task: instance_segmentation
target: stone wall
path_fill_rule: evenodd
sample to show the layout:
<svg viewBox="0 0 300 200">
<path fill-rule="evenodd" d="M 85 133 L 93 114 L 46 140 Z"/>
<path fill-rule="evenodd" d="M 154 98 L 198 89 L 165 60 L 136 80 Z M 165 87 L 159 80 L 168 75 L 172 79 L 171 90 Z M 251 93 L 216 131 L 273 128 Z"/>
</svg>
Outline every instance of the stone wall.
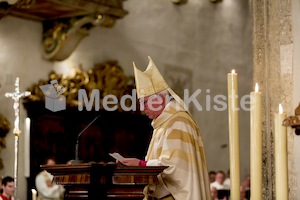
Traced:
<svg viewBox="0 0 300 200">
<path fill-rule="evenodd" d="M 275 194 L 275 182 L 274 151 L 274 121 L 274 112 L 278 112 L 278 106 L 281 102 L 285 112 L 289 115 L 294 115 L 296 96 L 298 95 L 299 102 L 299 93 L 296 87 L 296 77 L 299 77 L 299 67 L 296 67 L 299 62 L 297 55 L 299 44 L 297 37 L 299 26 L 295 17 L 300 17 L 292 13 L 297 12 L 296 8 L 300 6 L 298 1 L 267 1 L 253 1 L 252 7 L 253 13 L 253 78 L 254 82 L 258 82 L 262 86 L 263 100 L 263 187 L 263 199 L 276 199 Z M 289 199 L 299 199 L 299 192 L 297 196 L 297 179 L 299 179 L 299 170 L 294 169 L 300 161 L 296 159 L 299 149 L 294 146 L 295 135 L 293 130 L 288 127 L 288 159 L 289 189 Z"/>
</svg>

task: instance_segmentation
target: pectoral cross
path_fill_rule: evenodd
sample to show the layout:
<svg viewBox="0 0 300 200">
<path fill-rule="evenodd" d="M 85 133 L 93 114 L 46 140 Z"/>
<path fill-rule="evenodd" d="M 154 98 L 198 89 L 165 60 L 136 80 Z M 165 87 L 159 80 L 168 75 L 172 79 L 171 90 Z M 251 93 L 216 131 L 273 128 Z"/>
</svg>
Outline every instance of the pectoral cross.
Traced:
<svg viewBox="0 0 300 200">
<path fill-rule="evenodd" d="M 10 98 L 12 98 L 14 101 L 13 107 L 15 115 L 14 126 L 13 132 L 15 137 L 15 150 L 14 169 L 14 174 L 15 194 L 13 199 L 18 199 L 17 196 L 18 195 L 17 191 L 17 187 L 18 163 L 18 140 L 21 133 L 21 131 L 19 127 L 20 125 L 20 109 L 19 111 L 20 103 L 20 99 L 24 97 L 29 96 L 31 93 L 27 91 L 21 93 L 19 89 L 19 77 L 17 77 L 15 83 L 15 92 L 11 93 L 5 93 L 5 97 Z"/>
</svg>

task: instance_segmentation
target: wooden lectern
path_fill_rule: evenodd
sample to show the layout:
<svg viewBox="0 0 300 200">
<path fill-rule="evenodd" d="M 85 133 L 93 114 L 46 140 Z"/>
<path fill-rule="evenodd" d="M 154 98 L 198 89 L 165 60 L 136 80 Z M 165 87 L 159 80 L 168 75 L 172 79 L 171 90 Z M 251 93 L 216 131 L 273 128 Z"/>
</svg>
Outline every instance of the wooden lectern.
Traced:
<svg viewBox="0 0 300 200">
<path fill-rule="evenodd" d="M 93 200 L 134 199 L 144 199 L 143 190 L 146 185 L 151 184 L 157 184 L 158 182 L 157 175 L 163 171 L 166 167 L 130 167 L 122 165 L 110 164 L 99 164 L 88 163 L 84 164 L 72 164 L 44 165 L 40 167 L 50 173 L 54 176 L 53 181 L 57 184 L 63 185 L 66 189 L 65 196 L 65 200 L 84 199 Z"/>
</svg>

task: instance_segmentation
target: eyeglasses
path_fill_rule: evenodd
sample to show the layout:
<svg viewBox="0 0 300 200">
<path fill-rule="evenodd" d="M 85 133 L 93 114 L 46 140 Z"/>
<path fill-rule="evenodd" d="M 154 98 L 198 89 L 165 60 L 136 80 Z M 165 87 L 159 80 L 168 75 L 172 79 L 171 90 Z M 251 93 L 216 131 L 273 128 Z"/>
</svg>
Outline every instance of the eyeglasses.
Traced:
<svg viewBox="0 0 300 200">
<path fill-rule="evenodd" d="M 140 100 L 139 103 L 143 105 L 144 105 L 148 102 L 150 98 L 149 98 L 145 100 Z"/>
<path fill-rule="evenodd" d="M 152 95 L 154 96 L 150 96 L 148 99 L 144 100 L 140 100 L 139 103 L 142 105 L 146 105 L 148 101 L 152 101 L 153 98 L 157 97 L 161 98 L 160 97 L 159 95 Z"/>
</svg>

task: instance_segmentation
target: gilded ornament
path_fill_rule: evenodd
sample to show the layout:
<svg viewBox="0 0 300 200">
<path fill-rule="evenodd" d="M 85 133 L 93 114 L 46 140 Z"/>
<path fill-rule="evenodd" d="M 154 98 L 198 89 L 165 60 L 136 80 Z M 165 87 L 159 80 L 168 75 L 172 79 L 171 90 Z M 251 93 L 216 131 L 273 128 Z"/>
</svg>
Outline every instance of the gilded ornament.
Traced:
<svg viewBox="0 0 300 200">
<path fill-rule="evenodd" d="M 28 97 L 28 101 L 45 101 L 44 95 L 39 88 L 40 85 L 44 85 L 48 84 L 52 80 L 57 80 L 59 85 L 65 88 L 65 92 L 61 94 L 66 96 L 66 100 L 67 106 L 72 107 L 78 107 L 78 89 L 85 89 L 88 96 L 90 98 L 93 90 L 96 89 L 100 90 L 100 109 L 103 109 L 103 104 L 102 106 L 103 98 L 107 95 L 114 95 L 119 99 L 119 103 L 121 97 L 127 94 L 131 95 L 132 91 L 135 87 L 134 78 L 133 76 L 125 76 L 122 68 L 118 65 L 117 61 L 108 61 L 104 63 L 99 63 L 95 64 L 93 68 L 85 71 L 80 67 L 73 70 L 72 74 L 69 76 L 63 76 L 53 71 L 49 72 L 49 80 L 40 80 L 38 84 L 33 84 L 28 90 L 33 94 Z M 125 106 L 130 107 L 132 103 L 129 99 L 125 101 Z M 123 111 L 120 104 L 118 106 L 118 110 Z"/>
</svg>

